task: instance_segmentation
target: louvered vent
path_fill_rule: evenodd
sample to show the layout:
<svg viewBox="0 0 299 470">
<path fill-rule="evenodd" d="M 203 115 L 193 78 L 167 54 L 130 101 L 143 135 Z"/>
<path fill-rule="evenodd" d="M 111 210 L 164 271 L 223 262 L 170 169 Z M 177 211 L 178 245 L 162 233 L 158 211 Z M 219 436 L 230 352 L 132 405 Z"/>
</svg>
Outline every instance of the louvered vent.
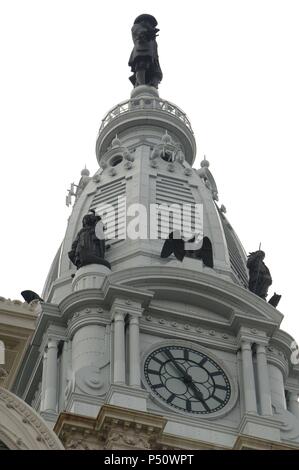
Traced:
<svg viewBox="0 0 299 470">
<path fill-rule="evenodd" d="M 242 285 L 247 288 L 248 286 L 248 276 L 245 264 L 241 256 L 240 251 L 242 252 L 242 249 L 238 240 L 233 230 L 226 219 L 220 211 L 219 211 L 222 221 L 223 228 L 227 243 L 229 253 L 230 261 L 231 266 L 232 270 L 239 280 Z"/>
<path fill-rule="evenodd" d="M 105 233 L 106 237 L 106 240 L 109 240 L 109 245 L 114 244 L 125 239 L 126 231 L 126 207 L 125 203 L 126 185 L 125 179 L 123 178 L 107 183 L 101 187 L 92 202 L 90 209 L 95 209 L 101 216 L 101 212 L 104 208 L 104 213 L 102 219 L 107 228 Z"/>
<path fill-rule="evenodd" d="M 158 238 L 163 239 L 168 238 L 169 233 L 176 229 L 182 230 L 182 232 L 188 228 L 193 232 L 195 231 L 195 202 L 190 188 L 185 182 L 173 177 L 158 176 L 156 183 L 156 204 L 169 206 L 175 204 L 179 206 L 180 210 L 176 211 L 169 211 L 168 214 L 159 211 L 157 215 L 158 219 L 157 221 L 158 229 Z M 184 204 L 184 210 L 181 209 Z"/>
</svg>

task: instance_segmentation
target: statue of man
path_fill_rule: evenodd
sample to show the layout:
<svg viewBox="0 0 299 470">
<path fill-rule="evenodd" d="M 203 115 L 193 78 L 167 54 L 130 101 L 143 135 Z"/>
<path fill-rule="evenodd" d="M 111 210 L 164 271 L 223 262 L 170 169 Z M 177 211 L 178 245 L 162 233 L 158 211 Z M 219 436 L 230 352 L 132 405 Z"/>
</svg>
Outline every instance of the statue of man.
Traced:
<svg viewBox="0 0 299 470">
<path fill-rule="evenodd" d="M 129 79 L 135 87 L 142 85 L 149 85 L 157 88 L 162 79 L 162 71 L 160 67 L 159 62 L 156 38 L 159 29 L 156 28 L 157 22 L 153 16 L 146 14 L 142 14 L 135 19 L 134 24 L 131 30 L 134 44 L 134 47 L 129 60 L 129 65 L 133 74 Z"/>
<path fill-rule="evenodd" d="M 89 264 L 102 264 L 110 268 L 110 264 L 104 259 L 105 255 L 105 241 L 104 237 L 98 237 L 97 234 L 102 232 L 97 225 L 102 224 L 101 217 L 95 214 L 95 210 L 91 210 L 88 214 L 83 217 L 82 228 L 78 233 L 72 245 L 71 251 L 68 254 L 70 260 L 78 269 Z"/>
<path fill-rule="evenodd" d="M 269 286 L 272 284 L 272 280 L 270 272 L 264 262 L 265 254 L 262 250 L 258 250 L 249 254 L 247 262 L 247 266 L 249 270 L 249 290 L 257 295 L 262 298 L 266 300 L 267 295 Z"/>
</svg>

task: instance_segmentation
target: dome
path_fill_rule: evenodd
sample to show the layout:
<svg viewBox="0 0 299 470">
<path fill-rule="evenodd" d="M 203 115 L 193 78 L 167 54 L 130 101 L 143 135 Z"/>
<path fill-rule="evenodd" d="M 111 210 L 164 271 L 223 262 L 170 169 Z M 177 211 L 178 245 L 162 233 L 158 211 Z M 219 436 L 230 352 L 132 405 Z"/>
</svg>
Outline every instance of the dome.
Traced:
<svg viewBox="0 0 299 470">
<path fill-rule="evenodd" d="M 201 166 L 202 168 L 209 167 L 209 164 L 210 166 L 208 159 L 207 161 L 205 157 L 204 156 L 204 160 L 201 161 Z"/>
<path fill-rule="evenodd" d="M 109 240 L 110 249 L 106 253 L 107 260 L 111 265 L 112 271 L 121 271 L 133 266 L 173 266 L 189 270 L 197 270 L 213 277 L 219 277 L 247 289 L 248 279 L 245 251 L 230 224 L 215 202 L 216 183 L 207 167 L 208 161 L 204 160 L 204 167 L 212 184 L 207 184 L 207 178 L 192 169 L 190 162 L 194 160 L 195 142 L 187 116 L 183 121 L 180 115 L 172 115 L 169 122 L 168 111 L 151 108 L 146 123 L 143 119 L 143 109 L 140 117 L 143 123 L 141 127 L 133 125 L 136 121 L 136 110 L 130 114 L 130 110 L 125 114 L 126 126 L 121 121 L 120 116 L 116 114 L 105 127 L 101 127 L 98 139 L 97 152 L 101 159 L 102 170 L 100 179 L 92 177 L 77 200 L 69 220 L 64 240 L 54 260 L 48 276 L 43 295 L 50 301 L 59 301 L 71 288 L 71 282 L 75 269 L 68 256 L 72 243 L 82 224 L 82 217 L 91 209 L 98 211 L 103 203 L 111 208 L 111 214 L 106 217 L 107 229 L 106 235 Z M 144 237 L 133 239 L 126 235 L 126 212 L 131 204 L 141 203 L 147 209 L 152 205 L 178 204 L 191 207 L 190 217 L 191 223 L 191 231 L 195 230 L 195 215 L 194 208 L 197 204 L 202 210 L 203 235 L 212 241 L 214 264 L 213 269 L 204 265 L 202 261 L 186 256 L 182 264 L 173 257 L 163 260 L 160 255 L 164 240 L 167 235 L 163 217 L 156 221 L 157 236 L 150 239 Z M 185 154 L 193 148 L 193 156 L 187 161 L 178 158 L 169 163 L 161 158 L 152 159 L 153 150 L 160 145 L 163 139 L 182 149 Z M 122 161 L 111 170 L 111 162 L 116 154 L 116 138 L 135 157 L 133 162 Z M 107 127 L 115 127 L 119 126 L 116 132 L 107 134 Z M 117 216 L 114 228 L 111 224 L 112 211 Z M 102 140 L 106 140 L 104 151 Z M 185 138 L 181 137 L 183 127 Z"/>
<path fill-rule="evenodd" d="M 81 172 L 81 176 L 90 176 L 90 171 L 85 167 Z"/>
</svg>

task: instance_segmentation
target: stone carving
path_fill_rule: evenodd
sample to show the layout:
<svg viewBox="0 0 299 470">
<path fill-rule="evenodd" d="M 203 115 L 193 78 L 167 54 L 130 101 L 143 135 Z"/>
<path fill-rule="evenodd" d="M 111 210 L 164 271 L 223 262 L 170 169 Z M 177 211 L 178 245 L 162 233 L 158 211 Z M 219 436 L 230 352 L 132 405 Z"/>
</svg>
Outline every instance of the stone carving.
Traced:
<svg viewBox="0 0 299 470">
<path fill-rule="evenodd" d="M 90 450 L 90 447 L 85 443 L 83 439 L 70 439 L 65 446 L 66 450 Z"/>
<path fill-rule="evenodd" d="M 167 170 L 170 172 L 174 172 L 175 170 L 175 165 L 173 163 L 169 163 L 167 167 Z"/>
<path fill-rule="evenodd" d="M 156 28 L 157 22 L 155 18 L 148 14 L 142 14 L 137 17 L 131 30 L 134 44 L 134 47 L 129 59 L 129 65 L 133 74 L 129 78 L 134 87 L 141 85 L 148 85 L 157 88 L 162 79 L 162 71 L 159 62 L 156 38 L 159 29 Z"/>
<path fill-rule="evenodd" d="M 289 411 L 283 408 L 274 401 L 272 405 L 273 410 L 275 415 L 283 424 L 281 428 L 281 433 L 285 439 L 290 440 L 298 441 L 299 437 L 299 420 Z"/>
<path fill-rule="evenodd" d="M 217 201 L 218 201 L 218 191 L 216 183 L 214 178 L 210 170 L 209 171 L 209 166 L 210 164 L 208 160 L 207 161 L 205 155 L 204 157 L 204 161 L 203 159 L 201 163 L 201 167 L 197 172 L 201 179 L 202 178 L 204 182 L 206 187 L 211 191 L 213 199 Z"/>
<path fill-rule="evenodd" d="M 249 254 L 247 262 L 247 267 L 249 270 L 249 290 L 265 300 L 268 294 L 268 287 L 272 284 L 272 280 L 270 272 L 264 262 L 265 254 L 262 250 L 258 250 Z"/>
<path fill-rule="evenodd" d="M 27 427 L 28 426 L 34 430 L 37 436 L 40 436 L 42 439 L 42 447 L 53 450 L 55 449 L 60 450 L 64 448 L 61 443 L 53 431 L 50 430 L 46 424 L 38 414 L 28 405 L 10 392 L 0 387 L 0 414 L 1 412 L 1 402 L 8 408 L 12 409 L 14 412 L 15 421 L 10 421 L 14 427 L 16 422 L 20 423 L 19 424 L 20 431 L 24 432 L 23 426 Z"/>
<path fill-rule="evenodd" d="M 184 167 L 185 157 L 180 144 L 173 141 L 173 140 L 166 130 L 161 139 L 161 143 L 157 144 L 151 151 L 150 157 L 151 165 L 156 166 L 155 164 L 157 159 L 160 158 L 168 163 L 167 170 L 171 172 L 175 171 L 176 168 L 175 163 L 179 163 L 180 165 Z M 187 172 L 190 176 L 192 173 L 192 169 L 189 168 Z"/>
<path fill-rule="evenodd" d="M 95 211 L 91 210 L 88 214 L 83 217 L 83 227 L 79 232 L 72 245 L 71 251 L 68 254 L 71 261 L 78 269 L 89 264 L 101 264 L 110 268 L 109 262 L 104 259 L 105 255 L 105 243 L 104 232 L 105 228 L 101 220 L 101 217 L 95 214 Z"/>
<path fill-rule="evenodd" d="M 133 166 L 131 161 L 127 161 L 124 166 L 127 170 L 131 169 Z"/>
<path fill-rule="evenodd" d="M 75 199 L 75 204 L 87 185 L 91 179 L 89 170 L 85 167 L 81 172 L 81 177 L 79 182 L 77 186 L 75 183 L 71 183 L 70 189 L 68 190 L 66 198 L 66 204 L 68 207 L 73 204 L 72 203 L 72 197 L 76 198 Z"/>
<path fill-rule="evenodd" d="M 110 364 L 109 359 L 108 361 L 103 357 L 99 366 L 85 366 L 75 373 L 75 377 L 76 391 L 80 391 L 88 395 L 93 396 L 97 396 L 105 394 L 107 390 L 108 374 L 108 370 L 104 369 Z"/>
<path fill-rule="evenodd" d="M 124 447 L 127 448 L 144 449 L 150 449 L 150 445 L 147 438 L 143 436 L 139 435 L 134 432 L 130 433 L 116 430 L 109 433 L 106 443 L 105 448 L 120 448 Z"/>
</svg>

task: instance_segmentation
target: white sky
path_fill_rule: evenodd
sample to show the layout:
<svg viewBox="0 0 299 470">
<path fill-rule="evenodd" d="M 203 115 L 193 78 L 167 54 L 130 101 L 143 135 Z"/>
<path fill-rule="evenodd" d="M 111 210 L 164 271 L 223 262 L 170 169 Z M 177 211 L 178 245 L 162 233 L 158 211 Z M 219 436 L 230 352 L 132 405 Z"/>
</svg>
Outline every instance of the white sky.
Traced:
<svg viewBox="0 0 299 470">
<path fill-rule="evenodd" d="M 66 191 L 71 181 L 77 182 L 85 163 L 92 173 L 97 169 L 94 147 L 100 122 L 106 112 L 118 102 L 129 98 L 131 87 L 127 63 L 132 47 L 130 29 L 136 16 L 142 13 L 151 13 L 157 18 L 160 31 L 158 41 L 160 62 L 164 77 L 159 89 L 161 97 L 174 102 L 186 112 L 192 124 L 197 141 L 197 168 L 205 153 L 217 183 L 220 197 L 219 202 L 227 206 L 227 216 L 238 234 L 247 252 L 257 250 L 261 241 L 273 279 L 270 295 L 275 291 L 283 296 L 278 308 L 285 316 L 282 327 L 299 341 L 299 314 L 297 305 L 298 229 L 297 219 L 299 92 L 298 50 L 299 46 L 299 2 L 295 0 L 248 0 L 164 1 L 25 0 L 0 0 L 0 127 L 1 182 L 0 187 L 1 233 L 0 295 L 11 299 L 19 298 L 22 290 L 31 289 L 40 293 L 52 260 L 63 237 L 70 210 L 65 205 Z"/>
</svg>

